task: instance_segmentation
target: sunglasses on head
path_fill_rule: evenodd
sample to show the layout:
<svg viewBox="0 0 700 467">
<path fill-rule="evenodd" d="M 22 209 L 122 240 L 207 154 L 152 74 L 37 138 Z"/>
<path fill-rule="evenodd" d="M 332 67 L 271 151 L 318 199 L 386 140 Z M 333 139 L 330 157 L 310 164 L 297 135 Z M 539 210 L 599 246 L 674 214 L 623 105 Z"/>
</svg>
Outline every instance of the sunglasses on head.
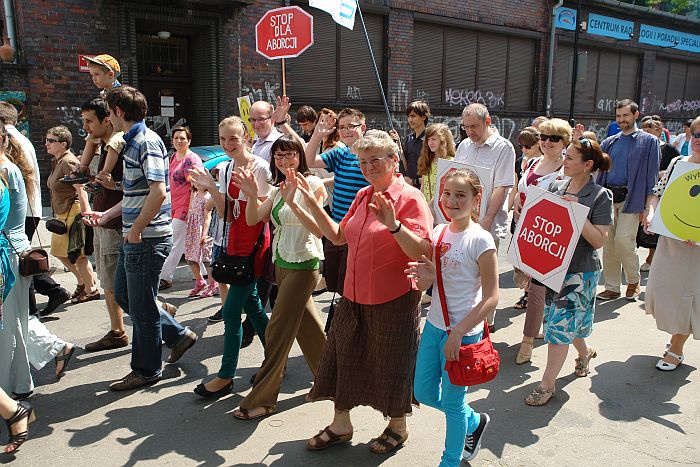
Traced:
<svg viewBox="0 0 700 467">
<path fill-rule="evenodd" d="M 540 139 L 541 141 L 545 141 L 549 140 L 553 142 L 560 142 L 563 138 L 563 137 L 558 135 L 554 135 L 540 134 Z"/>
<path fill-rule="evenodd" d="M 592 148 L 592 143 L 589 139 L 584 137 L 580 137 L 578 140 L 579 144 L 583 147 L 590 148 L 588 149 Z"/>
</svg>

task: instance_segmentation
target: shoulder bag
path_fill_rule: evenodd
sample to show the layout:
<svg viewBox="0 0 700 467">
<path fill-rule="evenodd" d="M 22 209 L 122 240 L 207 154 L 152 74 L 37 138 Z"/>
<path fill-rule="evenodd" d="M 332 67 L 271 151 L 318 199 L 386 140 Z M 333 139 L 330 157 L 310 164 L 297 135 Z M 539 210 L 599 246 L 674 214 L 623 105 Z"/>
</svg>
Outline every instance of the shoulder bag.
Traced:
<svg viewBox="0 0 700 467">
<path fill-rule="evenodd" d="M 228 211 L 228 183 L 230 183 L 230 174 L 232 169 L 233 161 L 229 165 L 229 177 L 224 177 L 224 183 L 226 183 L 225 202 L 225 206 L 223 219 L 224 223 L 224 236 L 226 240 L 221 252 L 211 266 L 213 278 L 218 282 L 233 285 L 245 285 L 255 281 L 254 259 L 257 252 L 263 245 L 266 226 L 264 226 L 258 238 L 250 255 L 246 256 L 227 255 L 228 233 L 227 229 Z"/>
<path fill-rule="evenodd" d="M 76 197 L 66 213 L 66 217 L 63 221 L 55 217 L 55 212 L 54 214 L 54 218 L 48 220 L 45 225 L 48 231 L 58 235 L 65 235 L 68 231 L 67 222 L 72 205 L 75 201 L 78 198 Z"/>
<path fill-rule="evenodd" d="M 485 383 L 495 378 L 498 373 L 500 364 L 500 357 L 498 353 L 493 347 L 487 323 L 485 320 L 482 338 L 479 342 L 471 344 L 462 344 L 459 351 L 459 359 L 455 361 L 446 361 L 445 369 L 452 384 L 458 386 L 472 386 Z M 437 286 L 442 306 L 443 316 L 448 335 L 450 334 L 451 327 L 448 312 L 447 303 L 444 291 L 441 269 L 441 261 L 440 254 L 443 236 L 449 226 L 445 226 L 440 235 L 435 247 L 435 261 Z"/>
</svg>

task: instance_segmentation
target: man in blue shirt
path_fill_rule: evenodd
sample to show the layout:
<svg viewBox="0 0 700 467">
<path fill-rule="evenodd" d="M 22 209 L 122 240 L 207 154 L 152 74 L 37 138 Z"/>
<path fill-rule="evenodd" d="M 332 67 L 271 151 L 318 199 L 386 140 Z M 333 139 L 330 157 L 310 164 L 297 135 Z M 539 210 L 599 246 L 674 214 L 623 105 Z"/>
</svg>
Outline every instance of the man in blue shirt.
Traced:
<svg viewBox="0 0 700 467">
<path fill-rule="evenodd" d="M 172 246 L 171 206 L 168 176 L 169 162 L 166 148 L 159 136 L 145 126 L 144 120 L 147 110 L 146 96 L 134 88 L 124 86 L 111 90 L 107 95 L 110 119 L 115 131 L 123 131 L 125 144 L 122 154 L 123 160 L 123 202 L 105 213 L 109 215 L 112 210 L 122 209 L 123 242 L 120 247 L 114 286 L 116 301 L 130 315 L 133 326 L 131 372 L 121 380 L 111 384 L 110 389 L 117 391 L 128 390 L 155 383 L 160 380 L 162 370 L 161 347 L 162 340 L 172 349 L 166 362 L 173 363 L 198 340 L 196 334 L 176 321 L 161 305 L 157 299 L 160 272 Z"/>
<path fill-rule="evenodd" d="M 612 170 L 599 174 L 597 182 L 611 190 L 613 194 L 614 210 L 614 220 L 603 248 L 603 270 L 605 278 L 605 290 L 596 296 L 602 300 L 612 300 L 620 297 L 621 277 L 621 267 L 624 271 L 627 284 L 625 296 L 628 300 L 635 301 L 640 292 L 640 281 L 639 262 L 636 250 L 636 237 L 640 220 L 647 216 L 645 208 L 652 194 L 652 190 L 658 179 L 660 152 L 659 142 L 657 138 L 637 128 L 636 121 L 639 116 L 638 105 L 629 99 L 624 99 L 616 103 L 616 122 L 619 126 L 620 132 L 605 139 L 601 145 L 602 150 L 609 154 L 612 160 Z"/>
</svg>

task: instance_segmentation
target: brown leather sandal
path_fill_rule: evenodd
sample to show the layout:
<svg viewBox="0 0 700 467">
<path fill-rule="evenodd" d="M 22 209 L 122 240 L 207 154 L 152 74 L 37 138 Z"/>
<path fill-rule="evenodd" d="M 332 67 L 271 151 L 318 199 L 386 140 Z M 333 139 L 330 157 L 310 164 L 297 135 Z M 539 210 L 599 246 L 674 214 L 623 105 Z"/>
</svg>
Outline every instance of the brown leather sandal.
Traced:
<svg viewBox="0 0 700 467">
<path fill-rule="evenodd" d="M 402 436 L 393 431 L 392 429 L 387 427 L 380 436 L 371 440 L 369 447 L 370 451 L 379 454 L 387 454 L 403 446 L 408 437 L 408 431 Z M 393 439 L 397 443 L 395 444 L 389 442 L 389 438 Z M 379 449 L 375 446 L 380 445 L 383 449 Z"/>
<path fill-rule="evenodd" d="M 276 407 L 272 406 L 271 407 L 260 407 L 264 408 L 264 412 L 256 415 L 251 416 L 249 409 L 240 408 L 234 411 L 233 414 L 234 417 L 241 420 L 249 420 L 266 417 L 277 413 Z"/>
<path fill-rule="evenodd" d="M 353 434 L 352 432 L 347 434 L 342 435 L 338 435 L 331 431 L 329 425 L 316 435 L 311 438 L 316 441 L 314 445 L 312 445 L 307 442 L 306 447 L 311 450 L 320 450 L 325 449 L 335 444 L 352 441 Z M 329 438 L 328 440 L 323 440 L 321 437 L 325 432 Z"/>
</svg>

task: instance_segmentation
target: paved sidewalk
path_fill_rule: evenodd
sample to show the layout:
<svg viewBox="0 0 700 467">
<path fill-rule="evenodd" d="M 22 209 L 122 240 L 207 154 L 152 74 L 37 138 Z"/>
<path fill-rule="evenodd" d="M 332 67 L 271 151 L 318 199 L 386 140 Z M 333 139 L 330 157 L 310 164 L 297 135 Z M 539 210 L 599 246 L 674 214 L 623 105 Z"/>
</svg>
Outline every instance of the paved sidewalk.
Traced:
<svg viewBox="0 0 700 467">
<path fill-rule="evenodd" d="M 178 364 L 165 366 L 164 379 L 152 388 L 117 394 L 108 390 L 108 383 L 129 373 L 130 347 L 103 353 L 77 352 L 64 379 L 56 383 L 52 363 L 36 374 L 37 388 L 32 400 L 39 418 L 31 427 L 30 439 L 17 455 L 14 464 L 28 466 L 210 465 L 347 466 L 435 466 L 439 463 L 444 437 L 444 416 L 428 406 L 417 409 L 409 420 L 410 439 L 392 457 L 370 453 L 365 444 L 382 431 L 386 421 L 370 408 L 353 410 L 355 433 L 352 444 L 312 453 L 304 448 L 305 441 L 329 423 L 333 412 L 331 402 L 306 403 L 304 397 L 311 386 L 312 377 L 297 345 L 293 347 L 278 406 L 279 414 L 257 421 L 237 421 L 231 413 L 250 388 L 249 379 L 263 361 L 263 350 L 258 340 L 242 351 L 233 394 L 212 403 L 192 394 L 195 385 L 218 369 L 223 342 L 223 323 L 207 324 L 206 318 L 219 308 L 218 298 L 189 300 L 186 294 L 192 286 L 186 265 L 179 267 L 175 287 L 162 295 L 180 307 L 177 317 L 201 336 Z M 501 250 L 501 296 L 493 339 L 502 359 L 501 373 L 496 380 L 469 393 L 471 407 L 489 413 L 492 421 L 474 466 L 643 466 L 692 465 L 700 462 L 700 376 L 695 366 L 700 359 L 700 346 L 691 339 L 686 348 L 686 364 L 670 374 L 653 369 L 668 336 L 656 330 L 654 320 L 643 313 L 643 303 L 620 300 L 599 304 L 590 343 L 599 351 L 588 378 L 576 378 L 573 374 L 575 351 L 570 351 L 554 397 L 546 407 L 527 407 L 522 401 L 540 380 L 546 359 L 546 346 L 538 340 L 532 363 L 520 366 L 514 364 L 524 320 L 523 312 L 510 308 L 520 294 L 511 281 L 512 271 Z M 45 323 L 54 333 L 81 346 L 106 333 L 110 329 L 103 301 L 70 306 Z M 59 271 L 54 277 L 70 290 L 76 285 L 73 276 Z M 317 298 L 318 308 L 326 309 L 332 296 L 325 294 Z M 14 459 L 0 455 L 0 464 Z"/>
</svg>

